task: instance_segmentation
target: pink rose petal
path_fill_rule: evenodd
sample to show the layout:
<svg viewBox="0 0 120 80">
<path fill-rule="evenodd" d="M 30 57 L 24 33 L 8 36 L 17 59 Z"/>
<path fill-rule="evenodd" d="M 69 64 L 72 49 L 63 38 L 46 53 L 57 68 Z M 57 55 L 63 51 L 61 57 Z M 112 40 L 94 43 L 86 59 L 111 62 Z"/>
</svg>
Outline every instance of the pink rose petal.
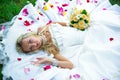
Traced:
<svg viewBox="0 0 120 80">
<path fill-rule="evenodd" d="M 103 10 L 107 10 L 107 8 L 103 8 Z"/>
<path fill-rule="evenodd" d="M 25 8 L 24 10 L 23 8 L 22 14 L 25 16 L 29 15 L 28 14 L 28 10 Z"/>
<path fill-rule="evenodd" d="M 22 20 L 22 17 L 19 17 L 18 20 Z"/>
<path fill-rule="evenodd" d="M 80 78 L 80 75 L 78 74 L 74 74 L 73 77 L 76 78 Z"/>
<path fill-rule="evenodd" d="M 76 4 L 82 5 L 82 2 L 80 0 L 76 0 Z"/>
<path fill-rule="evenodd" d="M 91 0 L 86 0 L 87 3 L 91 2 L 89 1 Z"/>
<path fill-rule="evenodd" d="M 98 1 L 96 0 L 94 0 L 94 3 L 98 3 Z"/>
<path fill-rule="evenodd" d="M 72 79 L 72 75 L 71 76 L 70 74 L 69 79 Z"/>
<path fill-rule="evenodd" d="M 41 13 L 38 13 L 42 16 L 45 16 Z"/>
<path fill-rule="evenodd" d="M 44 70 L 52 69 L 51 68 L 51 66 L 50 65 L 46 65 L 44 68 Z"/>
<path fill-rule="evenodd" d="M 37 20 L 40 20 L 39 16 L 38 18 L 37 16 Z"/>
<path fill-rule="evenodd" d="M 55 4 L 59 4 L 59 2 L 55 2 Z"/>
<path fill-rule="evenodd" d="M 44 5 L 46 5 L 45 1 L 43 4 Z"/>
<path fill-rule="evenodd" d="M 113 38 L 109 38 L 110 41 L 113 41 L 115 39 Z"/>
<path fill-rule="evenodd" d="M 31 24 L 35 23 L 33 22 L 35 21 L 31 21 Z"/>
<path fill-rule="evenodd" d="M 52 23 L 52 20 L 49 20 L 49 23 L 48 21 L 47 25 Z"/>
<path fill-rule="evenodd" d="M 64 10 L 67 11 L 67 9 Z"/>
<path fill-rule="evenodd" d="M 23 59 L 19 57 L 19 58 L 16 59 L 19 61 L 21 61 Z"/>
<path fill-rule="evenodd" d="M 34 80 L 34 78 L 29 79 L 32 80 Z"/>
<path fill-rule="evenodd" d="M 31 25 L 30 24 L 30 22 L 26 20 L 25 22 L 24 20 L 24 25 L 27 26 Z"/>
<path fill-rule="evenodd" d="M 24 71 L 26 74 L 30 73 L 30 68 L 26 67 L 25 66 Z"/>
<path fill-rule="evenodd" d="M 65 7 L 69 5 L 70 4 L 65 4 L 67 3 L 61 5 L 63 6 L 61 7 Z"/>
</svg>

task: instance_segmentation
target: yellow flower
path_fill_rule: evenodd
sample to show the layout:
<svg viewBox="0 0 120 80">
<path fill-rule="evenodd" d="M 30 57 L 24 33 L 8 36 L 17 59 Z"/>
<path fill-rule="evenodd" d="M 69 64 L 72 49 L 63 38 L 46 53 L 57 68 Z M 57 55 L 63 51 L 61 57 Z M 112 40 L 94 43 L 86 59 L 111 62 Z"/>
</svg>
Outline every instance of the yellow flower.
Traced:
<svg viewBox="0 0 120 80">
<path fill-rule="evenodd" d="M 78 24 L 73 24 L 74 29 L 75 28 L 78 28 Z"/>
<path fill-rule="evenodd" d="M 84 13 L 82 16 L 83 19 L 86 19 L 87 17 Z"/>
<path fill-rule="evenodd" d="M 79 28 L 80 29 L 84 29 L 84 23 L 85 25 L 84 21 L 80 21 L 78 22 Z"/>
<path fill-rule="evenodd" d="M 71 14 L 70 16 L 70 20 L 72 20 L 73 19 L 73 15 Z"/>
<path fill-rule="evenodd" d="M 48 10 L 48 6 L 46 5 L 44 5 L 43 8 L 44 10 Z"/>
<path fill-rule="evenodd" d="M 78 20 L 76 16 L 72 19 L 76 22 L 78 21 Z"/>
</svg>

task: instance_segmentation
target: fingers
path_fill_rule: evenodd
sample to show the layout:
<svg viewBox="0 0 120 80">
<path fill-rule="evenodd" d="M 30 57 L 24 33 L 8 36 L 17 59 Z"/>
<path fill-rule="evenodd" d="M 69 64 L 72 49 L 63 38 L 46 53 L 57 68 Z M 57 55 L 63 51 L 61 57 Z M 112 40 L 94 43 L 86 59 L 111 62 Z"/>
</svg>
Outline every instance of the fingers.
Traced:
<svg viewBox="0 0 120 80">
<path fill-rule="evenodd" d="M 41 58 L 36 58 L 36 60 L 32 61 L 30 62 L 35 65 L 39 65 L 43 63 L 44 63 L 44 58 L 40 57 Z"/>
<path fill-rule="evenodd" d="M 43 60 L 45 58 L 42 57 L 40 57 L 35 59 L 39 60 Z"/>
</svg>

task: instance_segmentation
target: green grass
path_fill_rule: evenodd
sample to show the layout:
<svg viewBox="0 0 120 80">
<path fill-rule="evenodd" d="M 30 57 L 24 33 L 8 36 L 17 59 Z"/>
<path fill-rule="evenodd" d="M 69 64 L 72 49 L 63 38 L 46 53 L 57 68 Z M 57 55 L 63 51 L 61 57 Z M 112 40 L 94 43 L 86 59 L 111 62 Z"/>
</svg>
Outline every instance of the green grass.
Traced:
<svg viewBox="0 0 120 80">
<path fill-rule="evenodd" d="M 120 5 L 120 0 L 109 0 L 113 6 L 113 4 L 117 4 Z"/>
<path fill-rule="evenodd" d="M 0 0 L 0 23 L 3 23 L 11 20 L 14 16 L 18 14 L 23 7 L 24 6 L 27 4 L 27 0 Z M 111 4 L 116 4 L 120 5 L 120 0 L 110 0 Z M 35 4 L 35 1 L 37 0 L 28 0 L 32 3 Z M 0 73 L 2 69 L 2 65 L 0 65 Z M 0 80 L 2 80 L 2 74 L 0 74 Z"/>
<path fill-rule="evenodd" d="M 2 71 L 2 65 L 0 65 L 0 72 Z M 0 80 L 2 80 L 2 74 L 0 73 Z"/>
<path fill-rule="evenodd" d="M 3 23 L 11 20 L 14 16 L 18 14 L 23 7 L 24 6 L 27 4 L 27 0 L 0 0 L 0 23 Z M 35 4 L 35 1 L 37 0 L 28 0 L 32 3 Z"/>
</svg>

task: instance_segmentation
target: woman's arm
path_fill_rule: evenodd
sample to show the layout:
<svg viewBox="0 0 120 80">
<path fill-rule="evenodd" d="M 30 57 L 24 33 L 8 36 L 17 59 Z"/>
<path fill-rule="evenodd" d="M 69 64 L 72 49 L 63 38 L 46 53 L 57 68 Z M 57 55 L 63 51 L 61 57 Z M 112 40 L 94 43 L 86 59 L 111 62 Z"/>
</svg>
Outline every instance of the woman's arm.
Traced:
<svg viewBox="0 0 120 80">
<path fill-rule="evenodd" d="M 59 24 L 63 26 L 67 26 L 67 23 L 65 22 L 51 22 L 54 24 L 58 23 Z"/>
<path fill-rule="evenodd" d="M 54 57 L 56 60 L 57 58 L 58 64 L 59 67 L 72 69 L 73 67 L 73 63 L 63 56 L 59 54 L 55 54 Z M 53 62 L 52 61 L 52 63 L 53 63 Z"/>
<path fill-rule="evenodd" d="M 57 67 L 66 68 L 72 69 L 73 67 L 73 63 L 61 55 L 59 54 L 57 54 L 53 57 L 58 61 L 56 63 L 58 64 L 56 65 Z M 45 63 L 52 65 L 53 65 L 55 60 L 50 58 L 39 57 L 38 59 L 37 57 L 37 61 L 32 61 L 32 63 L 36 65 L 37 64 L 47 64 Z"/>
</svg>

